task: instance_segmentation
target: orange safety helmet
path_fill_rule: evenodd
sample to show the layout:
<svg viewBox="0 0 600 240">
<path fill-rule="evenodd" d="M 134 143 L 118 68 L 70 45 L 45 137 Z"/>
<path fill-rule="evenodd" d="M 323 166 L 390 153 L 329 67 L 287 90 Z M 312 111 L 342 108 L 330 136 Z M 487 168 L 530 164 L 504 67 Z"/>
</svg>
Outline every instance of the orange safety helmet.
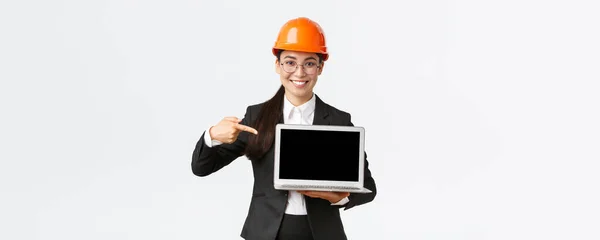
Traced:
<svg viewBox="0 0 600 240">
<path fill-rule="evenodd" d="M 323 61 L 327 60 L 329 55 L 327 51 L 326 43 L 324 33 L 319 24 L 305 17 L 301 17 L 290 20 L 285 24 L 281 28 L 276 41 L 272 50 L 273 55 L 277 55 L 280 50 L 287 50 L 318 53 L 323 55 Z"/>
</svg>

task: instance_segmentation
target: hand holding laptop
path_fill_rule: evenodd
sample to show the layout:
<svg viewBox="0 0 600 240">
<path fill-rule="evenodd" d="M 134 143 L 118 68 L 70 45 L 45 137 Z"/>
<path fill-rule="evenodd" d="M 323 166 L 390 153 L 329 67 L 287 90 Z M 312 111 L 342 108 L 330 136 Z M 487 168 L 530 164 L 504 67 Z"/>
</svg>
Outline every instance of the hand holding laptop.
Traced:
<svg viewBox="0 0 600 240">
<path fill-rule="evenodd" d="M 319 198 L 327 200 L 332 203 L 336 203 L 349 196 L 351 194 L 348 192 L 339 192 L 319 191 L 297 191 L 300 193 L 313 198 Z"/>
<path fill-rule="evenodd" d="M 238 136 L 241 131 L 249 132 L 254 134 L 258 134 L 257 130 L 248 126 L 240 124 L 241 120 L 235 117 L 226 117 L 221 120 L 218 124 L 210 128 L 209 132 L 211 139 L 219 141 L 223 143 L 232 143 L 236 141 Z"/>
</svg>

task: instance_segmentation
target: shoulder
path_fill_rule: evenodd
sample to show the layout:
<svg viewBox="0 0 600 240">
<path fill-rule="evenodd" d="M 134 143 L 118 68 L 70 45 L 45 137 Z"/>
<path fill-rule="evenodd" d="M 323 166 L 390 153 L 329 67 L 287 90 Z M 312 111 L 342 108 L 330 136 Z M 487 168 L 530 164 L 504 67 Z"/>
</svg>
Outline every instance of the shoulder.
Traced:
<svg viewBox="0 0 600 240">
<path fill-rule="evenodd" d="M 247 105 L 246 106 L 246 110 L 244 116 L 245 122 L 248 124 L 252 125 L 252 123 L 254 123 L 258 117 L 261 109 L 265 103 L 266 102 L 261 102 L 263 103 L 258 103 Z"/>
<path fill-rule="evenodd" d="M 263 103 L 259 103 L 248 105 L 246 108 L 246 114 L 255 115 L 257 115 L 260 111 L 260 110 L 265 103 L 266 102 L 261 102 Z"/>
<path fill-rule="evenodd" d="M 351 118 L 351 114 L 348 112 L 344 110 L 342 110 L 338 108 L 328 104 L 325 104 L 325 105 L 328 110 L 330 115 L 335 118 L 345 118 L 349 119 Z"/>
<path fill-rule="evenodd" d="M 351 114 L 347 111 L 331 105 L 318 98 L 318 100 L 323 106 L 325 110 L 329 115 L 330 118 L 336 122 L 346 125 L 346 124 L 351 123 Z"/>
</svg>

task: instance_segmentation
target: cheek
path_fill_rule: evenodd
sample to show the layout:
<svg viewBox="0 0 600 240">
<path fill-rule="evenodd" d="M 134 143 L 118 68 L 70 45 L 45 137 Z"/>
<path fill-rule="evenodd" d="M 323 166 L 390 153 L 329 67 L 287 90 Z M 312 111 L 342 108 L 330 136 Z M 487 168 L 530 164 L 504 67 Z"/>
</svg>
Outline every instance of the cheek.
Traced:
<svg viewBox="0 0 600 240">
<path fill-rule="evenodd" d="M 280 77 L 281 81 L 289 81 L 289 78 L 290 74 L 285 73 L 282 73 L 281 75 L 280 73 Z"/>
</svg>

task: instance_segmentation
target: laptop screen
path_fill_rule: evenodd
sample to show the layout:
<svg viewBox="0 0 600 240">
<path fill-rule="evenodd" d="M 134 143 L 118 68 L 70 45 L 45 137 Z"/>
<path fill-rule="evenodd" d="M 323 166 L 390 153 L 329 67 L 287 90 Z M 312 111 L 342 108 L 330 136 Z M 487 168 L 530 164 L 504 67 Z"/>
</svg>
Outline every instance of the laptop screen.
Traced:
<svg viewBox="0 0 600 240">
<path fill-rule="evenodd" d="M 279 169 L 279 179 L 304 180 L 349 181 L 359 181 L 359 167 L 360 151 L 360 132 L 335 131 L 317 130 L 303 130 L 281 129 L 279 154 L 280 158 Z"/>
</svg>

